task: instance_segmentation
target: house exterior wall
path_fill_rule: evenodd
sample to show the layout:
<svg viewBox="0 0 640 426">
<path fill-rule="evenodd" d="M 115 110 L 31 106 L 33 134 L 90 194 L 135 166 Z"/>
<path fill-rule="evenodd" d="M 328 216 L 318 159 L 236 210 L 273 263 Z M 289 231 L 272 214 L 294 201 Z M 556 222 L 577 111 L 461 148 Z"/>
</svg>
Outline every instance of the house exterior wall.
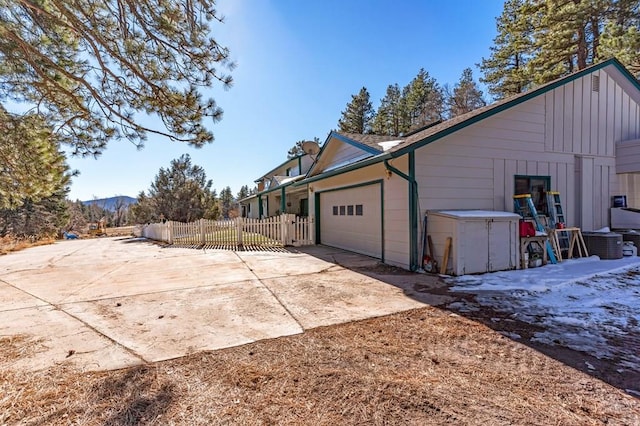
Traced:
<svg viewBox="0 0 640 426">
<path fill-rule="evenodd" d="M 560 192 L 568 225 L 581 226 L 585 231 L 607 226 L 611 195 L 622 190 L 615 171 L 615 143 L 620 140 L 639 138 L 640 107 L 603 69 L 577 79 L 471 125 L 416 150 L 416 175 L 419 191 L 419 204 L 422 211 L 434 209 L 479 209 L 513 211 L 514 175 L 550 176 L 552 189 Z M 593 74 L 599 78 L 598 92 L 593 90 Z"/>
<path fill-rule="evenodd" d="M 327 146 L 321 157 L 319 166 L 320 166 L 322 170 L 331 170 L 347 164 L 356 160 L 364 158 L 372 155 L 360 149 L 346 143 L 334 143 Z"/>
<path fill-rule="evenodd" d="M 383 179 L 383 226 L 384 230 L 383 241 L 383 255 L 385 263 L 407 268 L 409 267 L 409 252 L 410 248 L 409 241 L 408 200 L 409 188 L 406 180 L 393 173 L 389 178 L 384 164 L 377 164 L 309 183 L 310 190 L 309 203 L 310 214 L 316 211 L 314 193 L 344 187 L 370 182 Z M 408 166 L 406 158 L 395 159 L 391 164 L 404 173 L 408 173 Z M 313 239 L 316 240 L 315 229 Z"/>
</svg>

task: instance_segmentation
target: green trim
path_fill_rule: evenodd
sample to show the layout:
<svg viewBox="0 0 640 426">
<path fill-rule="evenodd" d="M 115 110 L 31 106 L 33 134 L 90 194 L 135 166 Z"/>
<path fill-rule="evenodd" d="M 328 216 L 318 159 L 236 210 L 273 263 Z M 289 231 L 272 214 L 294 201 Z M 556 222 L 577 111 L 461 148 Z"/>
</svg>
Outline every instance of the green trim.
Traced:
<svg viewBox="0 0 640 426">
<path fill-rule="evenodd" d="M 284 185 L 281 189 L 281 195 L 280 212 L 281 214 L 286 212 L 286 198 L 285 189 Z"/>
<path fill-rule="evenodd" d="M 306 184 L 327 178 L 345 173 L 371 165 L 381 162 L 386 159 L 390 159 L 391 155 L 387 153 L 382 155 L 365 159 L 347 166 L 318 175 L 304 179 L 295 183 L 294 186 L 298 186 Z"/>
<path fill-rule="evenodd" d="M 410 239 L 410 270 L 415 272 L 418 268 L 418 243 L 417 245 L 418 237 L 418 214 L 417 209 L 418 199 L 418 185 L 415 176 L 415 151 L 411 151 L 409 154 L 409 172 L 410 182 L 409 203 L 410 209 L 409 213 Z"/>
<path fill-rule="evenodd" d="M 278 169 L 288 164 L 288 163 L 297 159 L 300 163 L 300 158 L 308 154 L 302 154 L 295 157 L 288 159 L 268 172 L 264 174 L 259 178 L 254 181 L 254 182 L 258 182 L 269 176 L 272 172 L 274 172 Z M 300 174 L 302 174 L 301 171 Z"/>
<path fill-rule="evenodd" d="M 467 127 L 479 121 L 483 120 L 510 108 L 518 105 L 533 98 L 544 94 L 568 83 L 611 65 L 618 69 L 640 92 L 640 83 L 617 59 L 613 58 L 589 67 L 570 75 L 516 96 L 512 100 L 502 103 L 468 119 L 463 121 L 425 138 L 393 152 L 392 156 L 395 158 L 422 147 L 435 141 Z"/>
<path fill-rule="evenodd" d="M 344 173 L 381 162 L 387 159 L 397 158 L 478 122 L 531 99 L 546 93 L 574 80 L 611 65 L 624 75 L 640 93 L 640 83 L 617 59 L 613 58 L 584 69 L 578 72 L 524 93 L 515 97 L 511 100 L 494 106 L 479 114 L 461 122 L 446 128 L 441 131 L 392 152 L 386 152 L 336 170 L 304 179 L 295 185 L 301 185 Z M 325 143 L 317 157 L 319 159 L 324 149 L 329 143 Z M 327 139 L 328 142 L 335 132 L 331 132 Z"/>
<path fill-rule="evenodd" d="M 382 152 L 382 149 L 376 149 L 365 144 L 354 140 L 337 132 L 332 132 L 332 137 L 342 142 L 362 150 L 371 154 L 376 155 Z"/>
<path fill-rule="evenodd" d="M 315 192 L 314 197 L 314 206 L 315 228 L 315 243 L 317 244 L 321 244 L 320 231 L 320 194 Z"/>
<path fill-rule="evenodd" d="M 409 212 L 408 211 L 409 229 L 409 247 L 410 251 L 409 256 L 409 265 L 411 271 L 416 271 L 418 268 L 418 247 L 417 243 L 418 223 L 417 201 L 418 197 L 418 185 L 415 176 L 415 154 L 413 151 L 408 153 L 409 171 L 409 175 L 407 175 L 398 169 L 394 167 L 386 160 L 384 162 L 385 167 L 390 171 L 407 180 L 408 184 Z"/>
<path fill-rule="evenodd" d="M 378 180 L 369 181 L 357 184 L 349 185 L 315 192 L 315 204 L 314 209 L 316 228 L 316 244 L 321 244 L 320 231 L 321 230 L 320 223 L 320 194 L 356 188 L 380 184 L 380 205 L 381 221 L 380 225 L 381 237 L 381 261 L 385 262 L 385 249 L 384 216 L 384 179 L 376 179 Z"/>
</svg>

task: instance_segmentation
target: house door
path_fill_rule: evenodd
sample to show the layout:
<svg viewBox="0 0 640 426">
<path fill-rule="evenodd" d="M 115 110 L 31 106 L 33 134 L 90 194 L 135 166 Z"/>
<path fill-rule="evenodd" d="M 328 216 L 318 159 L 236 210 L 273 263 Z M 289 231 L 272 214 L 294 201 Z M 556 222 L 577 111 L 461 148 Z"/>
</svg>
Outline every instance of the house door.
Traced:
<svg viewBox="0 0 640 426">
<path fill-rule="evenodd" d="M 308 198 L 302 198 L 304 199 L 300 199 L 299 211 L 299 215 L 302 216 L 308 216 Z"/>
</svg>

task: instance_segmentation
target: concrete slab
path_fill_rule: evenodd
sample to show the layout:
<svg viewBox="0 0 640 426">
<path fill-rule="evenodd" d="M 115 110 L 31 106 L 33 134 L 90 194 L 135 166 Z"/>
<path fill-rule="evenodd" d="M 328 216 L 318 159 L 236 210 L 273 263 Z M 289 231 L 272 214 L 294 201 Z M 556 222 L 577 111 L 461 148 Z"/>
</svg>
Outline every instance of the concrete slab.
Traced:
<svg viewBox="0 0 640 426">
<path fill-rule="evenodd" d="M 374 317 L 426 306 L 426 304 L 410 298 L 405 295 L 402 289 L 392 286 L 380 281 L 349 270 L 336 271 L 303 276 L 269 279 L 263 281 L 301 324 L 306 329 Z"/>
<path fill-rule="evenodd" d="M 70 365 L 76 368 L 102 370 L 173 358 L 202 350 L 211 350 L 249 343 L 257 340 L 301 333 L 305 329 L 388 314 L 426 305 L 420 291 L 423 285 L 415 274 L 393 279 L 376 275 L 381 269 L 376 259 L 322 246 L 267 252 L 240 252 L 163 247 L 140 239 L 102 238 L 89 240 L 67 241 L 10 254 L 0 258 L 0 337 L 26 335 L 27 348 L 18 360 L 1 361 L 13 368 L 34 370 L 58 364 Z"/>
<path fill-rule="evenodd" d="M 11 310 L 22 309 L 30 307 L 34 307 L 47 305 L 47 303 L 20 290 L 15 288 L 0 280 L 0 312 Z"/>
<path fill-rule="evenodd" d="M 0 359 L 0 368 L 13 368 L 33 371 L 46 368 L 54 365 L 64 365 L 84 371 L 97 371 L 122 368 L 143 363 L 143 360 L 134 355 L 121 346 L 99 334 L 81 322 L 65 313 L 50 306 L 6 311 L 1 313 L 0 328 L 0 337 L 9 336 L 22 336 L 27 340 L 21 351 L 21 357 L 14 359 L 4 360 Z"/>
<path fill-rule="evenodd" d="M 328 261 L 301 253 L 264 253 L 260 254 L 253 252 L 238 252 L 238 255 L 259 279 L 265 279 L 295 275 L 320 273 L 330 270 L 340 270 L 345 268 Z"/>
<path fill-rule="evenodd" d="M 64 305 L 61 308 L 88 323 L 101 333 L 129 348 L 146 361 L 157 361 L 179 357 L 202 350 L 212 350 L 249 343 L 258 340 L 300 333 L 304 331 L 285 309 L 258 280 L 201 288 L 157 293 Z"/>
</svg>

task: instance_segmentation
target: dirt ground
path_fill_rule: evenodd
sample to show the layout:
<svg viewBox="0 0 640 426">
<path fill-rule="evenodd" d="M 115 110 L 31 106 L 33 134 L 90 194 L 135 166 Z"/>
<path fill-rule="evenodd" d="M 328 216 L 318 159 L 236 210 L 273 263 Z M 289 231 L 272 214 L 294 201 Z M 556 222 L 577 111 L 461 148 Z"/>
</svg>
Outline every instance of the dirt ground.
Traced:
<svg viewBox="0 0 640 426">
<path fill-rule="evenodd" d="M 304 333 L 273 338 L 224 349 L 191 353 L 187 356 L 108 371 L 81 371 L 69 361 L 35 371 L 16 367 L 17 361 L 48 351 L 52 341 L 24 333 L 0 336 L 0 425 L 208 425 L 231 424 L 254 425 L 406 425 L 451 424 L 462 425 L 640 425 L 640 399 L 622 391 L 632 387 L 640 378 L 618 373 L 614 365 L 562 347 L 535 346 L 526 337 L 537 331 L 531 324 L 515 321 L 495 321 L 506 314 L 485 309 L 459 313 L 443 308 L 458 300 L 474 304 L 474 295 L 450 292 L 446 284 L 394 268 L 352 258 L 349 271 L 362 275 L 361 283 L 333 283 L 350 286 L 364 294 L 373 292 L 373 282 L 384 282 L 414 300 L 430 301 L 431 306 L 335 325 L 305 327 Z M 328 272 L 304 275 L 307 287 L 329 288 L 329 280 L 341 280 L 349 276 L 346 272 L 332 275 Z M 264 283 L 275 284 L 266 265 L 274 262 L 253 258 L 252 269 L 265 275 Z M 56 350 L 70 361 L 84 355 L 65 346 Z M 295 289 L 288 277 L 281 287 L 271 286 L 283 297 Z M 343 267 L 348 255 L 326 252 L 333 262 Z M 596 366 L 595 372 L 585 369 L 585 359 Z M 511 332 L 524 337 L 516 341 L 507 337 Z M 392 297 L 387 295 L 386 304 L 392 304 Z M 78 262 L 65 256 L 66 262 Z"/>
<path fill-rule="evenodd" d="M 509 339 L 481 323 L 435 307 L 428 307 L 388 316 L 310 330 L 303 334 L 283 337 L 219 351 L 198 353 L 182 358 L 109 372 L 80 373 L 62 368 L 53 368 L 34 373 L 0 370 L 0 424 L 48 425 L 53 424 L 106 425 L 169 424 L 228 424 L 261 425 L 279 424 L 348 425 L 368 424 L 379 425 L 409 424 L 506 425 L 640 425 L 640 401 L 603 381 L 583 373 L 534 349 Z M 0 359 L 23 356 L 36 349 L 38 344 L 24 335 L 0 341 Z"/>
</svg>

